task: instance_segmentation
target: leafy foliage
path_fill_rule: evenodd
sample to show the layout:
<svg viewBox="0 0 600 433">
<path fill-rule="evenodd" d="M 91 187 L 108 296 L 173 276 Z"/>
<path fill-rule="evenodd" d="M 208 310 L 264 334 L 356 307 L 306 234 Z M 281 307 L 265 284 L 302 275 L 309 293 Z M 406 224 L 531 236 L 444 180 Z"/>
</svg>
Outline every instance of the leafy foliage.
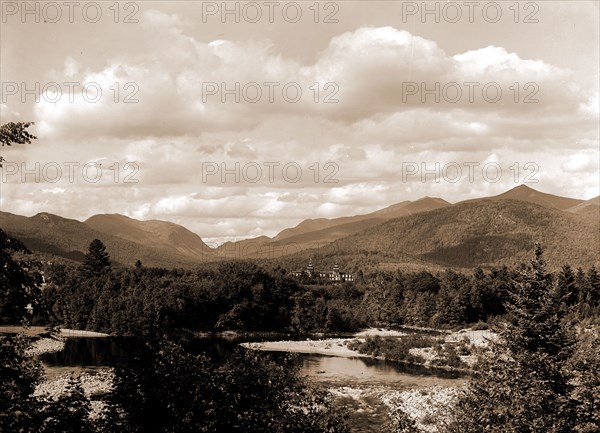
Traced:
<svg viewBox="0 0 600 433">
<path fill-rule="evenodd" d="M 42 377 L 42 371 L 41 366 L 25 353 L 32 343 L 29 337 L 15 335 L 0 337 L 0 431 L 6 432 L 33 431 L 36 420 L 35 415 L 39 407 L 37 400 L 31 397 L 35 387 Z"/>
<path fill-rule="evenodd" d="M 19 323 L 24 317 L 27 304 L 34 301 L 37 290 L 36 282 L 19 261 L 13 258 L 14 252 L 31 253 L 19 240 L 12 237 L 0 229 L 0 324 L 12 324 Z"/>
<path fill-rule="evenodd" d="M 368 354 L 374 356 L 382 356 L 387 360 L 402 361 L 412 363 L 423 363 L 424 359 L 417 355 L 413 355 L 409 353 L 411 348 L 420 348 L 433 346 L 435 342 L 434 338 L 428 337 L 411 335 L 398 338 L 392 337 L 379 337 L 381 336 L 367 337 L 363 343 L 356 341 L 352 342 L 348 347 L 353 350 L 357 350 L 361 353 Z"/>
<path fill-rule="evenodd" d="M 560 300 L 555 291 L 551 275 L 547 271 L 542 255 L 542 249 L 538 244 L 535 251 L 535 258 L 515 276 L 507 307 L 508 313 L 506 325 L 498 330 L 500 337 L 493 347 L 493 357 L 486 359 L 458 402 L 451 422 L 447 428 L 448 432 L 542 432 L 563 433 L 572 432 L 575 425 L 576 415 L 576 406 L 572 398 L 571 375 L 566 367 L 573 352 L 574 337 L 561 320 Z"/>
<path fill-rule="evenodd" d="M 391 411 L 389 423 L 385 427 L 386 431 L 393 433 L 420 433 L 420 429 L 418 429 L 416 422 L 405 412 L 401 408 L 397 407 Z"/>
<path fill-rule="evenodd" d="M 36 139 L 37 137 L 28 132 L 27 128 L 35 124 L 33 122 L 10 122 L 0 126 L 0 144 L 9 146 L 13 144 L 30 144 L 32 139 Z"/>
<path fill-rule="evenodd" d="M 314 388 L 297 375 L 297 369 L 289 362 L 282 364 L 275 363 L 260 353 L 240 351 L 222 367 L 214 366 L 206 356 L 189 354 L 181 345 L 167 340 L 148 345 L 138 356 L 116 369 L 115 391 L 110 398 L 115 408 L 116 419 L 110 419 L 112 425 L 129 432 L 282 432 L 319 432 L 342 433 L 348 431 L 343 417 L 333 409 L 331 401 L 325 391 Z"/>
<path fill-rule="evenodd" d="M 54 433 L 58 432 L 73 433 L 93 433 L 98 431 L 90 419 L 91 404 L 88 398 L 84 394 L 81 384 L 78 378 L 71 376 L 65 393 L 59 396 L 48 400 L 44 400 L 40 411 L 37 416 L 39 419 L 39 433 Z"/>
<path fill-rule="evenodd" d="M 35 122 L 10 122 L 0 126 L 0 147 L 6 146 L 10 146 L 13 144 L 30 144 L 32 140 L 37 138 L 37 137 L 28 132 L 27 128 L 33 125 Z M 4 160 L 0 155 L 0 168 L 2 168 L 2 163 Z"/>
</svg>

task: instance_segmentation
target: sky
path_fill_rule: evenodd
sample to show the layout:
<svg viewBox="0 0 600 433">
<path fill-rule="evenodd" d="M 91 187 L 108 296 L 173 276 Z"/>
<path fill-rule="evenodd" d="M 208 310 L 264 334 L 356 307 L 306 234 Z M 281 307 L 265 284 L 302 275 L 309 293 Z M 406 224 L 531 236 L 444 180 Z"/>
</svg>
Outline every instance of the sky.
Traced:
<svg viewBox="0 0 600 433">
<path fill-rule="evenodd" d="M 549 193 L 583 199 L 599 196 L 599 3 L 595 1 L 523 1 L 427 2 L 395 1 L 203 2 L 199 1 L 89 2 L 28 2 L 0 1 L 0 123 L 34 121 L 31 130 L 38 138 L 30 144 L 2 147 L 0 210 L 30 216 L 43 211 L 81 220 L 98 213 L 118 213 L 142 220 L 159 219 L 181 224 L 200 235 L 209 245 L 263 235 L 271 236 L 308 218 L 328 218 L 366 213 L 406 200 L 439 196 L 451 202 L 498 194 L 522 184 Z"/>
</svg>

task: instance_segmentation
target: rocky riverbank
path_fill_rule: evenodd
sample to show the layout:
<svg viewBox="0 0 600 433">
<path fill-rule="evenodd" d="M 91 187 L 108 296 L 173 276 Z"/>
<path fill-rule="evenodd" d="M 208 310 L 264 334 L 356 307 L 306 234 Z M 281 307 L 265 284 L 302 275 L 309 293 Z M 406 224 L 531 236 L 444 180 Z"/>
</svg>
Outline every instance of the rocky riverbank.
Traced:
<svg viewBox="0 0 600 433">
<path fill-rule="evenodd" d="M 343 406 L 351 410 L 352 423 L 354 426 L 353 433 L 379 433 L 392 423 L 396 419 L 402 419 L 404 413 L 415 421 L 417 428 L 424 433 L 435 433 L 439 431 L 438 426 L 442 425 L 460 390 L 462 385 L 457 387 L 428 386 L 405 390 L 400 390 L 378 386 L 366 386 L 358 387 L 346 386 L 329 388 L 330 393 L 339 406 Z"/>
<path fill-rule="evenodd" d="M 73 377 L 77 377 L 85 394 L 90 400 L 92 409 L 90 415 L 93 420 L 99 417 L 105 405 L 103 397 L 112 390 L 114 376 L 114 371 L 110 368 L 100 368 L 91 373 L 87 372 L 81 372 L 77 374 L 71 372 L 56 376 L 47 372 L 49 371 L 46 367 L 46 380 L 38 384 L 33 395 L 45 399 L 54 400 L 68 392 L 68 386 L 70 381 Z M 46 353 L 60 352 L 64 349 L 65 343 L 65 336 L 68 335 L 70 330 L 61 330 L 61 335 L 52 335 L 49 337 L 40 337 L 33 342 L 27 353 L 31 356 L 39 356 Z M 105 336 L 106 334 L 92 336 Z"/>
<path fill-rule="evenodd" d="M 410 361 L 421 366 L 468 372 L 477 360 L 477 355 L 482 353 L 488 349 L 489 341 L 497 337 L 491 331 L 476 331 L 465 329 L 454 332 L 441 332 L 439 337 L 428 337 L 435 343 L 428 347 L 411 348 L 409 353 L 421 361 Z M 372 328 L 356 333 L 350 338 L 333 338 L 271 341 L 242 343 L 243 348 L 258 350 L 317 354 L 344 357 L 368 357 L 380 359 L 385 359 L 384 354 L 368 354 L 359 349 L 361 343 L 370 338 L 378 337 L 387 338 L 400 338 L 410 334 L 400 331 Z M 447 361 L 443 355 L 446 348 L 455 351 L 457 347 L 460 351 L 456 355 L 460 361 L 460 365 L 453 365 Z"/>
<path fill-rule="evenodd" d="M 349 336 L 349 338 L 308 338 L 305 340 L 288 340 L 242 343 L 241 345 L 249 349 L 268 351 L 275 351 L 319 354 L 332 356 L 349 357 L 367 357 L 368 355 L 359 353 L 359 352 L 348 347 L 348 344 L 355 339 L 363 339 L 367 337 L 377 336 L 398 337 L 408 334 L 401 331 L 373 328 L 370 328 Z"/>
<path fill-rule="evenodd" d="M 82 372 L 78 376 L 79 381 L 86 396 L 91 397 L 96 397 L 104 395 L 111 391 L 114 378 L 114 371 L 110 368 L 105 368 L 93 373 Z M 37 386 L 34 395 L 52 398 L 58 397 L 66 392 L 70 380 L 72 376 L 71 374 L 65 374 L 50 380 L 44 381 Z"/>
<path fill-rule="evenodd" d="M 442 425 L 461 388 L 445 388 L 436 386 L 432 387 L 402 391 L 393 391 L 382 395 L 382 401 L 388 408 L 388 414 L 392 420 L 401 412 L 405 413 L 415 421 L 417 426 L 421 431 L 429 433 L 438 433 L 438 426 Z"/>
<path fill-rule="evenodd" d="M 90 399 L 92 409 L 90 414 L 90 418 L 95 419 L 99 417 L 105 406 L 103 399 L 112 389 L 114 378 L 114 371 L 110 368 L 104 368 L 92 373 L 83 372 L 76 376 L 80 383 L 86 397 Z M 60 376 L 40 383 L 36 388 L 33 395 L 50 400 L 54 400 L 68 392 L 68 386 L 73 374 L 64 374 Z"/>
<path fill-rule="evenodd" d="M 63 351 L 65 343 L 64 339 L 58 337 L 54 338 L 43 337 L 38 339 L 32 343 L 32 345 L 28 351 L 28 354 L 32 356 L 38 356 L 45 353 L 49 353 Z"/>
</svg>

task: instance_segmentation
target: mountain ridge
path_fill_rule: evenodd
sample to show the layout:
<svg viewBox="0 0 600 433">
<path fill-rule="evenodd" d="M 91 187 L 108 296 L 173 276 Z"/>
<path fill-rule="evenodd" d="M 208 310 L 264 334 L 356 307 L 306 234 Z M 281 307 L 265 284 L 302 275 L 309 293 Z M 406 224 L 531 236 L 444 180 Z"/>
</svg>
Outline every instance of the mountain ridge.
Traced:
<svg viewBox="0 0 600 433">
<path fill-rule="evenodd" d="M 129 265 L 138 259 L 150 266 L 192 267 L 202 262 L 232 259 L 275 259 L 287 255 L 299 254 L 303 251 L 325 251 L 331 245 L 345 245 L 343 241 L 367 233 L 376 233 L 392 221 L 418 218 L 422 227 L 409 227 L 405 236 L 417 243 L 414 233 L 428 234 L 437 233 L 438 253 L 433 250 L 419 255 L 412 255 L 415 262 L 428 262 L 440 264 L 452 264 L 444 257 L 449 254 L 444 248 L 454 248 L 465 261 L 464 246 L 446 245 L 443 239 L 448 236 L 437 229 L 446 225 L 446 220 L 452 220 L 454 212 L 460 212 L 463 206 L 487 206 L 488 210 L 497 209 L 481 203 L 514 203 L 506 206 L 514 213 L 515 203 L 525 203 L 525 207 L 533 212 L 532 204 L 551 212 L 535 210 L 541 219 L 547 219 L 550 214 L 560 219 L 556 212 L 568 214 L 573 227 L 581 224 L 587 230 L 594 230 L 600 208 L 600 196 L 587 200 L 574 199 L 541 192 L 522 184 L 499 195 L 467 200 L 452 204 L 440 197 L 423 197 L 414 201 L 406 200 L 367 214 L 328 219 L 322 218 L 304 220 L 295 226 L 282 230 L 272 238 L 261 236 L 234 242 L 227 242 L 214 249 L 210 248 L 199 235 L 178 224 L 159 220 L 139 220 L 120 214 L 96 214 L 82 222 L 43 212 L 27 217 L 0 211 L 0 227 L 20 238 L 32 249 L 80 261 L 91 240 L 97 237 L 107 244 L 107 248 L 116 261 Z M 485 229 L 467 224 L 465 219 L 461 230 L 475 238 Z M 520 251 L 521 245 L 505 233 L 493 242 L 500 243 L 502 239 Z M 569 235 L 560 227 L 560 235 L 565 238 L 563 247 L 569 250 Z M 528 227 L 528 235 L 544 236 L 530 228 L 530 222 L 524 225 Z M 381 239 L 378 244 L 381 249 L 389 248 L 387 239 Z M 421 218 L 431 218 L 437 221 L 439 227 L 433 226 Z M 436 216 L 440 212 L 446 212 L 446 219 L 440 219 Z M 428 227 L 427 232 L 422 232 L 423 227 Z"/>
<path fill-rule="evenodd" d="M 551 268 L 558 268 L 568 262 L 576 266 L 600 266 L 600 221 L 587 218 L 557 209 L 550 209 L 541 205 L 517 200 L 495 200 L 483 199 L 458 203 L 452 206 L 390 220 L 356 234 L 337 240 L 318 251 L 308 250 L 303 252 L 302 258 L 317 257 L 324 267 L 330 267 L 336 262 L 345 263 L 347 268 L 356 272 L 366 263 L 375 267 L 381 263 L 388 263 L 400 268 L 426 263 L 437 269 L 448 267 L 468 269 L 480 266 L 484 267 L 513 266 L 529 260 L 535 242 L 540 242 L 545 247 L 547 260 Z"/>
</svg>

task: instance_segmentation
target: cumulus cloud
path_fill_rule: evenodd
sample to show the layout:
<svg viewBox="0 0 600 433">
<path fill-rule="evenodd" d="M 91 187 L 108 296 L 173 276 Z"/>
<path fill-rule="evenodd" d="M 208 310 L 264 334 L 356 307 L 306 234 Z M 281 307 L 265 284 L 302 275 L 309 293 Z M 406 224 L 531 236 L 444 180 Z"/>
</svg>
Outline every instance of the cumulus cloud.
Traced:
<svg viewBox="0 0 600 433">
<path fill-rule="evenodd" d="M 341 30 L 310 56 L 298 60 L 273 39 L 237 37 L 218 33 L 204 40 L 191 31 L 192 25 L 184 15 L 145 9 L 138 32 L 100 61 L 68 55 L 46 73 L 49 81 L 78 83 L 71 96 L 63 85 L 63 97 L 54 103 L 55 94 L 46 95 L 35 106 L 36 134 L 41 138 L 26 149 L 10 148 L 10 160 L 17 164 L 79 163 L 75 181 L 41 182 L 15 174 L 3 185 L 2 209 L 25 214 L 43 210 L 84 219 L 95 213 L 117 212 L 143 219 L 166 219 L 183 224 L 210 239 L 226 239 L 275 233 L 306 218 L 331 217 L 369 212 L 402 200 L 438 195 L 452 201 L 501 192 L 515 185 L 515 163 L 521 170 L 516 180 L 523 182 L 523 165 L 537 163 L 537 178 L 560 190 L 560 184 L 552 184 L 555 172 L 581 176 L 569 191 L 575 196 L 591 193 L 597 185 L 598 135 L 598 88 L 584 88 L 576 73 L 496 44 L 449 53 L 437 41 L 400 28 L 365 26 Z M 479 168 L 473 181 L 464 176 L 457 182 L 430 175 L 424 183 L 420 174 L 403 178 L 406 163 L 430 169 L 453 163 L 463 166 L 467 162 L 499 164 L 504 175 L 496 182 L 485 181 Z M 93 184 L 80 171 L 88 163 L 102 164 L 104 178 Z M 1 104 L 2 121 L 8 116 L 19 117 L 7 104 Z M 292 103 L 296 88 L 301 88 L 301 97 Z M 132 183 L 124 182 L 135 170 Z"/>
<path fill-rule="evenodd" d="M 599 161 L 600 151 L 583 151 L 569 156 L 561 165 L 562 170 L 566 173 L 574 174 L 579 173 L 598 174 L 600 168 L 599 165 Z"/>
<path fill-rule="evenodd" d="M 153 46 L 153 50 L 145 50 L 132 57 L 115 55 L 102 70 L 89 70 L 68 57 L 61 75 L 79 83 L 70 100 L 65 95 L 56 103 L 52 97 L 42 99 L 35 109 L 45 135 L 95 137 L 102 135 L 127 137 L 196 135 L 212 131 L 250 131 L 274 113 L 305 116 L 310 115 L 351 123 L 383 114 L 424 108 L 434 111 L 441 108 L 474 111 L 483 109 L 500 112 L 541 110 L 549 107 L 566 112 L 579 105 L 589 106 L 588 97 L 572 82 L 572 73 L 536 59 L 523 59 L 501 47 L 491 46 L 451 56 L 447 55 L 435 42 L 392 27 L 362 27 L 334 37 L 313 64 L 304 65 L 278 52 L 271 40 L 217 40 L 203 42 L 186 35 L 184 21 L 176 16 L 149 10 L 143 23 L 153 29 L 146 44 Z"/>
</svg>

